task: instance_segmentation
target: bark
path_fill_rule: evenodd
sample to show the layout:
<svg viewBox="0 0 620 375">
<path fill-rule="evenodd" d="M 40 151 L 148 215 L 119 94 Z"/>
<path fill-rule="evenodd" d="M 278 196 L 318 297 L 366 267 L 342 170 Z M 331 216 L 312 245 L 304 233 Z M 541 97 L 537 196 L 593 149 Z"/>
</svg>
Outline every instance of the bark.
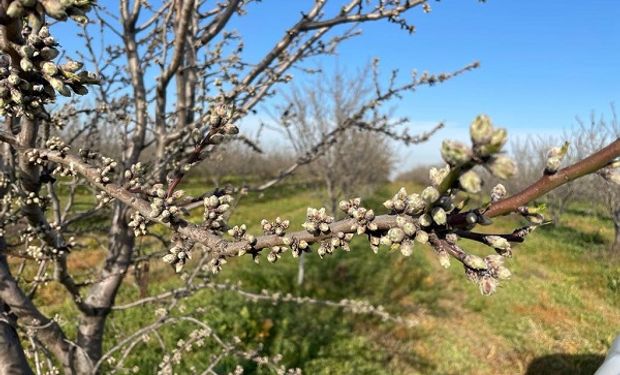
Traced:
<svg viewBox="0 0 620 375">
<path fill-rule="evenodd" d="M 33 373 L 27 361 L 17 333 L 14 327 L 9 323 L 8 319 L 0 318 L 0 375 L 29 375 Z"/>
<path fill-rule="evenodd" d="M 106 261 L 98 283 L 94 284 L 89 292 L 85 302 L 89 309 L 81 318 L 78 330 L 77 344 L 84 349 L 93 365 L 101 358 L 106 321 L 112 308 L 119 288 L 127 272 L 132 260 L 134 238 L 127 225 L 126 218 L 127 208 L 119 202 L 115 208 L 110 234 L 109 254 Z"/>
<path fill-rule="evenodd" d="M 19 324 L 23 324 L 32 328 L 35 335 L 56 358 L 60 363 L 66 374 L 71 374 L 75 373 L 74 366 L 75 351 L 56 322 L 46 317 L 35 307 L 33 303 L 25 294 L 11 274 L 8 265 L 5 255 L 0 255 L 0 301 L 8 305 L 11 311 L 17 318 Z"/>
<path fill-rule="evenodd" d="M 614 241 L 611 248 L 612 252 L 616 254 L 620 254 L 620 208 L 614 210 L 612 214 L 612 218 L 614 225 Z"/>
</svg>

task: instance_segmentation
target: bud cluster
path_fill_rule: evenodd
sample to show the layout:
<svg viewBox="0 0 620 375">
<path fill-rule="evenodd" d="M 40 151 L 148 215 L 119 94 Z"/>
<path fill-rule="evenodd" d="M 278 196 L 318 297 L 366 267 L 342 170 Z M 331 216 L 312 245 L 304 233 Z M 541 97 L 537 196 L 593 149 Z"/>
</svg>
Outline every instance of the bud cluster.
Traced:
<svg viewBox="0 0 620 375">
<path fill-rule="evenodd" d="M 427 204 L 439 198 L 439 192 L 433 187 L 426 188 L 422 193 L 422 195 L 413 193 L 415 194 L 408 195 L 406 190 L 403 186 L 390 200 L 385 201 L 383 204 L 387 209 L 396 214 L 403 214 L 414 215 L 423 212 L 427 205 Z"/>
<path fill-rule="evenodd" d="M 256 237 L 248 233 L 247 232 L 247 225 L 243 224 L 239 226 L 236 225 L 232 228 L 228 230 L 228 234 L 232 236 L 235 240 L 240 241 L 245 241 L 249 244 L 247 246 L 239 251 L 238 256 L 244 255 L 256 242 Z"/>
<path fill-rule="evenodd" d="M 498 285 L 500 280 L 508 279 L 511 275 L 510 271 L 503 265 L 504 257 L 497 255 L 490 255 L 484 258 L 484 259 L 475 255 L 467 255 L 463 261 L 468 279 L 476 283 L 479 287 L 482 294 L 487 295 L 494 293 Z"/>
<path fill-rule="evenodd" d="M 284 236 L 286 229 L 288 229 L 290 224 L 290 220 L 284 220 L 278 217 L 274 220 L 276 221 L 271 222 L 266 219 L 262 219 L 260 224 L 265 235 L 273 235 Z"/>
<path fill-rule="evenodd" d="M 374 211 L 360 206 L 361 204 L 361 198 L 355 198 L 353 199 L 339 202 L 339 208 L 357 221 L 351 226 L 351 230 L 356 232 L 359 236 L 367 231 L 377 231 L 377 225 L 373 221 L 375 217 Z"/>
<path fill-rule="evenodd" d="M 146 225 L 147 227 L 147 219 L 143 216 L 137 211 L 132 214 L 131 219 L 131 220 L 128 224 L 128 226 L 133 228 L 135 237 L 143 236 L 147 234 Z"/>
<path fill-rule="evenodd" d="M 296 258 L 300 256 L 303 251 L 305 251 L 309 250 L 309 244 L 304 240 L 300 240 L 296 237 L 284 237 L 283 242 L 285 245 L 290 247 L 292 254 L 293 257 Z"/>
<path fill-rule="evenodd" d="M 40 150 L 32 149 L 34 150 L 30 150 L 26 151 L 25 156 L 27 158 L 28 162 L 29 163 L 37 165 L 43 165 L 47 160 L 47 156 L 45 155 L 41 155 L 39 151 Z"/>
<path fill-rule="evenodd" d="M 108 194 L 108 193 L 104 191 L 101 191 L 95 196 L 100 205 L 105 205 L 112 201 L 113 197 Z"/>
<path fill-rule="evenodd" d="M 482 157 L 486 157 L 496 153 L 500 152 L 507 140 L 507 131 L 503 128 L 494 128 L 490 118 L 485 115 L 478 115 L 470 127 L 470 134 L 475 155 Z"/>
<path fill-rule="evenodd" d="M 47 148 L 48 148 L 52 151 L 56 151 L 63 157 L 65 157 L 67 153 L 70 149 L 70 147 L 64 143 L 60 137 L 56 136 L 54 136 L 47 140 L 45 144 Z"/>
<path fill-rule="evenodd" d="M 218 144 L 224 141 L 227 136 L 235 135 L 239 133 L 238 127 L 230 122 L 233 118 L 234 114 L 234 106 L 226 104 L 216 105 L 210 112 L 208 117 L 209 129 L 210 127 L 208 141 L 212 144 Z"/>
<path fill-rule="evenodd" d="M 135 189 L 143 187 L 145 184 L 144 176 L 146 172 L 141 162 L 132 165 L 129 169 L 125 171 L 124 175 L 125 179 L 129 180 L 128 185 L 130 189 Z"/>
<path fill-rule="evenodd" d="M 330 229 L 329 225 L 333 222 L 334 218 L 326 214 L 326 209 L 324 208 L 317 209 L 308 207 L 307 212 L 307 220 L 302 224 L 303 228 L 310 233 L 314 235 L 326 234 L 330 233 Z"/>
<path fill-rule="evenodd" d="M 490 235 L 483 238 L 487 244 L 495 249 L 497 253 L 503 256 L 510 257 L 512 254 L 510 242 L 501 236 Z"/>
<path fill-rule="evenodd" d="M 166 197 L 166 192 L 162 184 L 154 184 L 149 191 L 150 195 L 154 197 L 151 203 L 151 211 L 149 215 L 150 217 L 158 220 L 164 223 L 173 222 L 174 224 L 176 216 L 185 213 L 183 209 L 175 204 L 176 201 L 184 196 L 184 190 L 176 190 L 170 197 Z"/>
<path fill-rule="evenodd" d="M 381 244 L 388 246 L 393 250 L 400 250 L 401 254 L 405 256 L 409 256 L 413 253 L 414 241 L 425 243 L 428 241 L 428 234 L 420 228 L 419 222 L 409 217 L 403 216 L 399 216 L 396 218 L 397 226 L 390 229 L 385 236 L 381 238 Z"/>
<path fill-rule="evenodd" d="M 99 175 L 95 180 L 96 183 L 106 184 L 112 181 L 109 176 L 109 174 L 114 172 L 116 167 L 118 166 L 118 163 L 111 158 L 106 157 L 102 156 L 101 159 L 103 166 L 96 169 Z"/>
<path fill-rule="evenodd" d="M 6 11 L 7 15 L 12 18 L 19 18 L 29 16 L 29 21 L 34 22 L 42 17 L 41 13 L 43 12 L 53 18 L 63 21 L 70 17 L 77 22 L 82 23 L 86 23 L 88 19 L 85 14 L 90 11 L 95 2 L 91 0 L 47 0 L 43 1 L 27 0 L 12 0 Z"/>
<path fill-rule="evenodd" d="M 55 101 L 55 91 L 64 96 L 70 96 L 72 91 L 80 95 L 85 95 L 88 91 L 84 85 L 98 83 L 100 79 L 91 73 L 84 71 L 78 72 L 82 67 L 81 63 L 71 61 L 59 66 L 52 61 L 59 55 L 58 44 L 50 34 L 47 26 L 35 25 L 35 28 L 24 25 L 21 32 L 24 42 L 14 40 L 15 55 L 19 56 L 19 63 L 5 55 L 0 56 L 0 115 L 10 114 L 17 115 L 24 115 L 30 118 L 40 117 L 46 119 L 50 117 L 44 109 L 44 104 Z M 11 17 L 18 18 L 23 12 L 23 0 L 11 2 L 6 13 Z M 43 4 L 55 3 L 51 0 L 47 0 Z M 39 2 L 25 0 L 33 5 Z M 3 52 L 11 54 L 8 50 Z"/>
<path fill-rule="evenodd" d="M 205 210 L 203 215 L 204 221 L 204 225 L 211 230 L 217 233 L 220 233 L 227 229 L 227 226 L 225 214 L 230 208 L 230 204 L 233 200 L 232 196 L 228 194 L 225 194 L 221 196 L 213 195 L 204 198 L 203 202 Z"/>
<path fill-rule="evenodd" d="M 163 261 L 170 264 L 174 266 L 177 273 L 181 272 L 183 268 L 187 261 L 191 259 L 191 251 L 194 245 L 194 242 L 176 235 L 176 236 L 173 240 L 173 246 L 169 250 L 168 254 L 164 255 Z"/>
</svg>

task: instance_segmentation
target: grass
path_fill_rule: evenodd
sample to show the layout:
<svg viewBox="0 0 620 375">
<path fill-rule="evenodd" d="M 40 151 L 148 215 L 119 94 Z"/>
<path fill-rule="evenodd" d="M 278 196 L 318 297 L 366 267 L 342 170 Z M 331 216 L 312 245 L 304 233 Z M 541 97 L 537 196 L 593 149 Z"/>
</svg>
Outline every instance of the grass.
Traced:
<svg viewBox="0 0 620 375">
<path fill-rule="evenodd" d="M 274 265 L 263 260 L 258 267 L 249 257 L 233 260 L 215 280 L 241 282 L 245 289 L 257 292 L 266 289 L 302 296 L 334 300 L 345 298 L 363 299 L 383 306 L 390 312 L 419 320 L 419 324 L 412 328 L 380 321 L 373 317 L 348 313 L 331 308 L 290 304 L 252 303 L 233 292 L 203 291 L 183 301 L 177 309 L 205 321 L 225 338 L 237 336 L 250 347 L 262 347 L 266 354 L 282 354 L 284 364 L 301 367 L 308 374 L 546 374 L 555 373 L 590 374 L 599 366 L 610 343 L 618 333 L 620 317 L 620 262 L 606 252 L 613 234 L 612 223 L 600 215 L 584 215 L 584 207 L 575 206 L 565 214 L 560 225 L 542 227 L 516 248 L 514 258 L 507 262 L 514 275 L 491 297 L 482 297 L 476 287 L 467 281 L 457 263 L 447 270 L 441 268 L 429 248 L 420 245 L 409 259 L 382 249 L 379 254 L 373 254 L 363 240 L 355 240 L 350 253 L 338 252 L 321 260 L 314 253 L 307 256 L 305 284 L 296 286 L 297 261 L 287 255 Z M 251 232 L 258 233 L 260 218 L 274 219 L 275 214 L 290 219 L 292 228 L 300 228 L 307 206 L 321 206 L 322 195 L 310 189 L 298 190 L 301 185 L 286 185 L 263 195 L 251 194 L 243 198 L 231 219 L 231 224 L 248 223 Z M 142 373 L 153 373 L 162 355 L 158 340 L 171 344 L 188 336 L 190 325 L 178 324 L 138 345 L 124 367 L 140 366 Z M 106 347 L 111 347 L 117 339 L 155 319 L 155 305 L 149 307 L 113 312 L 106 333 Z M 77 313 L 60 287 L 52 283 L 41 290 L 38 301 L 48 314 L 62 314 L 62 325 L 73 336 Z M 95 240 L 88 241 L 84 250 L 72 254 L 68 262 L 83 274 L 102 262 L 102 251 Z M 166 265 L 158 263 L 151 266 L 149 292 L 153 294 L 182 283 Z M 208 364 L 215 348 L 208 342 L 205 347 L 187 354 L 183 362 L 174 369 L 179 373 L 190 373 L 192 365 Z M 402 185 L 395 182 L 382 188 L 365 203 L 370 207 L 377 207 Z M 130 274 L 117 299 L 121 303 L 135 299 L 139 290 Z M 494 230 L 513 228 L 518 222 L 506 218 L 497 220 Z M 235 360 L 228 358 L 216 370 L 225 373 L 234 368 Z M 184 190 L 194 194 L 202 190 L 201 183 L 192 181 Z M 244 362 L 248 373 L 270 373 L 248 362 Z M 489 251 L 464 239 L 463 246 L 476 251 Z M 138 243 L 141 252 L 153 251 L 152 245 Z M 83 224 L 89 226 L 99 224 L 94 221 Z"/>
</svg>

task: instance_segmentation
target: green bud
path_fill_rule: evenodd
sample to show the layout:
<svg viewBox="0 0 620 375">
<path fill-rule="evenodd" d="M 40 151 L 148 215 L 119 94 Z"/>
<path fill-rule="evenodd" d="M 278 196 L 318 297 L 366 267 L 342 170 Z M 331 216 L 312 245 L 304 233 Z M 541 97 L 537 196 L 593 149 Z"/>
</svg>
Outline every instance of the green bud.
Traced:
<svg viewBox="0 0 620 375">
<path fill-rule="evenodd" d="M 493 127 L 491 121 L 489 117 L 485 115 L 478 115 L 472 123 L 470 127 L 470 133 L 472 141 L 475 145 L 481 145 L 488 144 L 491 140 L 493 133 Z"/>
<path fill-rule="evenodd" d="M 484 238 L 487 243 L 491 246 L 497 249 L 506 250 L 511 248 L 509 241 L 502 237 L 498 236 L 494 236 L 490 235 L 492 236 L 485 236 Z"/>
<path fill-rule="evenodd" d="M 20 61 L 20 66 L 22 70 L 26 72 L 30 72 L 34 70 L 34 65 L 30 59 L 26 58 L 22 58 Z"/>
<path fill-rule="evenodd" d="M 66 7 L 57 0 L 42 0 L 41 2 L 44 8 L 46 13 L 50 16 L 58 20 L 66 20 L 67 18 Z"/>
<path fill-rule="evenodd" d="M 495 272 L 498 279 L 502 280 L 509 279 L 511 276 L 511 271 L 507 268 L 503 266 L 501 266 L 497 268 L 496 272 Z"/>
<path fill-rule="evenodd" d="M 485 261 L 480 257 L 476 255 L 470 254 L 468 256 L 467 254 L 463 260 L 463 263 L 470 268 L 477 270 L 485 270 L 487 269 L 487 265 Z"/>
<path fill-rule="evenodd" d="M 424 189 L 421 194 L 421 198 L 426 202 L 430 204 L 431 203 L 433 203 L 439 199 L 440 195 L 439 191 L 435 188 L 430 186 Z"/>
<path fill-rule="evenodd" d="M 569 143 L 565 142 L 562 147 L 554 147 L 549 150 L 547 154 L 546 169 L 547 173 L 555 173 L 560 167 L 561 163 L 565 156 L 567 152 L 569 147 Z"/>
<path fill-rule="evenodd" d="M 498 155 L 493 157 L 489 160 L 488 167 L 492 174 L 497 177 L 503 179 L 508 179 L 512 177 L 516 174 L 517 170 L 517 166 L 515 162 L 509 158 L 503 155 Z"/>
<path fill-rule="evenodd" d="M 432 220 L 431 216 L 427 214 L 424 214 L 420 216 L 418 220 L 419 220 L 420 225 L 426 227 L 430 226 L 432 224 Z"/>
<path fill-rule="evenodd" d="M 488 143 L 477 148 L 477 153 L 481 156 L 488 156 L 492 154 L 496 153 L 500 151 L 507 140 L 507 130 L 503 128 L 499 128 L 494 130 L 489 143 Z"/>
<path fill-rule="evenodd" d="M 459 177 L 459 182 L 462 188 L 466 191 L 473 194 L 477 193 L 481 191 L 482 181 L 478 174 L 472 170 L 470 170 Z"/>
<path fill-rule="evenodd" d="M 436 207 L 432 210 L 431 214 L 432 214 L 433 221 L 439 225 L 445 225 L 447 221 L 447 217 L 446 213 L 444 209 L 440 207 Z"/>
<path fill-rule="evenodd" d="M 403 230 L 406 235 L 411 237 L 412 236 L 416 233 L 417 229 L 415 225 L 411 222 L 406 222 L 402 227 Z"/>
<path fill-rule="evenodd" d="M 11 18 L 18 18 L 22 16 L 24 12 L 24 8 L 22 4 L 18 1 L 12 1 L 8 7 L 6 11 L 6 14 Z"/>
<path fill-rule="evenodd" d="M 43 47 L 40 51 L 40 56 L 43 60 L 47 60 L 50 61 L 54 59 L 59 55 L 59 51 L 55 48 L 45 46 L 47 47 Z"/>
<path fill-rule="evenodd" d="M 427 232 L 420 230 L 418 231 L 417 231 L 415 236 L 415 240 L 420 243 L 425 244 L 428 242 L 429 237 Z"/>
<path fill-rule="evenodd" d="M 68 62 L 64 63 L 61 67 L 61 69 L 65 71 L 70 73 L 74 73 L 81 69 L 83 65 L 83 63 L 77 61 L 69 60 Z"/>
<path fill-rule="evenodd" d="M 404 242 L 400 245 L 400 251 L 403 256 L 408 256 L 412 255 L 414 246 L 413 243 L 414 242 L 408 241 Z"/>
<path fill-rule="evenodd" d="M 58 73 L 58 69 L 55 63 L 49 61 L 42 64 L 41 69 L 44 74 L 50 76 L 50 77 L 55 75 Z"/>
<path fill-rule="evenodd" d="M 424 199 L 418 194 L 412 194 L 408 196 L 407 201 L 407 208 L 406 213 L 410 215 L 413 215 L 421 213 L 425 208 L 426 207 L 426 203 Z"/>
<path fill-rule="evenodd" d="M 479 281 L 479 286 L 480 290 L 483 295 L 489 295 L 494 293 L 497 287 L 497 281 L 495 278 L 488 276 L 483 276 Z"/>
<path fill-rule="evenodd" d="M 402 229 L 395 227 L 397 228 L 391 228 L 388 232 L 388 237 L 392 243 L 400 243 L 405 237 L 405 233 Z"/>
<path fill-rule="evenodd" d="M 441 152 L 442 157 L 450 166 L 456 166 L 461 165 L 468 162 L 471 158 L 471 150 L 465 144 L 455 141 L 446 140 L 442 143 Z"/>
<path fill-rule="evenodd" d="M 36 0 L 19 0 L 24 7 L 32 7 L 36 4 Z"/>
<path fill-rule="evenodd" d="M 443 181 L 450 171 L 450 167 L 447 165 L 445 166 L 447 167 L 438 169 L 439 168 L 434 168 L 434 167 L 429 170 L 429 179 L 430 179 L 433 186 L 439 186 Z"/>
</svg>

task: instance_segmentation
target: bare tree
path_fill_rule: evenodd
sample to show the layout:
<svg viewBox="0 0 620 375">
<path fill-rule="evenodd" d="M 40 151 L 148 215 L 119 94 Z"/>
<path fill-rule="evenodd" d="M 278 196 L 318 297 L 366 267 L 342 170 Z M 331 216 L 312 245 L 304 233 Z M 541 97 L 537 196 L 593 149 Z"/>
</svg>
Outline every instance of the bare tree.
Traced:
<svg viewBox="0 0 620 375">
<path fill-rule="evenodd" d="M 286 252 L 298 255 L 317 243 L 321 257 L 347 246 L 354 235 L 366 235 L 373 250 L 382 243 L 410 256 L 414 241 L 429 242 L 445 265 L 450 257 L 463 264 L 466 275 L 486 294 L 492 293 L 500 280 L 510 276 L 498 254 L 482 258 L 465 251 L 457 241 L 459 237 L 484 243 L 503 255 L 510 252 L 510 242 L 520 242 L 540 220 L 525 207 L 528 202 L 572 180 L 606 167 L 620 152 L 619 140 L 567 168 L 551 171 L 516 195 L 505 198 L 498 186 L 490 206 L 463 209 L 456 201 L 460 190 L 475 190 L 478 178 L 471 168 L 482 165 L 501 178 L 511 177 L 515 164 L 500 152 L 507 135 L 483 116 L 472 124 L 472 147 L 458 142 L 445 142 L 441 153 L 451 168 L 436 172 L 434 182 L 419 195 L 401 191 L 384 204 L 390 213 L 377 216 L 357 198 L 338 204 L 348 218 L 337 221 L 323 209 L 309 209 L 303 231 L 289 231 L 287 220 L 264 220 L 262 236 L 248 233 L 245 224 L 229 225 L 229 213 L 241 189 L 207 189 L 198 197 L 189 197 L 180 189 L 188 172 L 229 139 L 239 137 L 238 122 L 271 95 L 275 86 L 291 81 L 290 68 L 299 67 L 310 57 L 332 53 L 340 43 L 358 34 L 356 30 L 338 27 L 385 19 L 413 32 L 404 15 L 415 7 L 431 10 L 425 0 L 332 1 L 316 0 L 257 62 L 244 57 L 242 37 L 229 27 L 229 21 L 262 4 L 249 0 L 232 0 L 216 4 L 195 0 L 179 0 L 158 2 L 120 0 L 118 10 L 93 7 L 92 1 L 6 0 L 0 6 L 0 114 L 5 118 L 0 140 L 3 144 L 0 219 L 0 298 L 5 316 L 0 325 L 0 362 L 7 373 L 56 372 L 87 374 L 118 371 L 140 341 L 167 326 L 186 323 L 196 328 L 184 343 L 165 350 L 158 371 L 169 373 L 196 341 L 211 339 L 216 349 L 211 363 L 203 364 L 206 374 L 225 357 L 236 356 L 286 372 L 285 366 L 230 338 L 221 337 L 196 313 L 177 310 L 180 300 L 202 289 L 231 289 L 250 299 L 282 300 L 284 296 L 251 293 L 210 279 L 228 262 L 240 256 L 265 257 L 273 263 Z M 385 86 L 377 85 L 372 98 L 342 122 L 397 139 L 419 139 L 404 133 L 394 133 L 389 127 L 363 121 L 366 115 L 403 92 L 439 83 L 478 66 L 474 63 L 450 73 L 413 75 L 405 84 L 395 77 Z M 147 272 L 144 263 L 163 259 L 182 275 L 179 288 L 118 305 L 115 299 L 128 272 Z M 87 275 L 76 274 L 67 264 L 68 253 L 80 251 L 83 235 L 75 224 L 92 215 L 105 219 L 106 257 L 102 265 Z M 74 335 L 69 335 L 56 320 L 46 316 L 34 302 L 38 290 L 49 281 L 62 287 L 71 298 L 79 316 Z M 111 312 L 159 302 L 156 318 L 104 347 L 105 324 Z M 84 44 L 74 60 L 57 61 L 62 52 L 47 22 L 71 18 L 81 23 Z M 489 218 L 515 212 L 531 220 L 531 224 L 512 233 L 484 234 L 471 231 L 477 223 L 487 223 Z M 391 318 L 383 309 L 353 301 L 319 301 L 285 297 L 290 303 L 316 303 Z M 322 140 L 258 189 L 265 189 L 292 174 L 299 167 L 323 155 Z M 75 204 L 77 191 L 86 186 L 97 201 L 85 210 Z M 153 246 L 147 254 L 137 252 L 135 236 Z M 187 216 L 189 210 L 199 207 L 204 211 L 200 222 Z M 52 106 L 57 94 L 70 97 L 59 109 Z M 33 279 L 21 277 L 27 264 L 34 272 Z M 83 101 L 72 94 L 83 95 L 90 91 L 94 101 Z M 6 257 L 18 259 L 23 266 L 13 267 Z M 30 363 L 22 353 L 25 346 L 33 355 Z M 61 130 L 67 122 L 75 122 L 71 132 Z M 112 136 L 110 149 L 99 148 Z M 60 195 L 59 182 L 68 192 Z"/>
<path fill-rule="evenodd" d="M 510 191 L 517 191 L 523 188 L 540 177 L 541 173 L 544 173 L 548 157 L 549 150 L 568 141 L 565 135 L 561 137 L 547 137 L 531 135 L 526 138 L 517 140 L 511 144 L 512 152 L 518 164 L 519 178 L 512 181 L 507 186 Z M 540 203 L 544 204 L 550 213 L 553 224 L 559 224 L 568 204 L 574 200 L 577 194 L 577 185 L 575 182 L 566 184 L 561 187 L 550 192 L 539 199 Z M 577 155 L 576 150 L 572 146 L 565 158 L 565 162 L 575 162 L 585 155 Z"/>
<path fill-rule="evenodd" d="M 283 128 L 298 157 L 312 152 L 313 147 L 327 139 L 320 156 L 308 165 L 311 173 L 320 178 L 327 193 L 329 213 L 336 216 L 338 209 L 338 202 L 345 197 L 370 194 L 373 188 L 387 180 L 392 166 L 393 158 L 386 135 L 370 133 L 368 126 L 358 127 L 356 123 L 348 120 L 350 115 L 363 110 L 364 105 L 372 98 L 371 70 L 368 68 L 348 78 L 343 70 L 337 69 L 331 74 L 321 73 L 310 83 L 300 87 L 294 87 L 289 94 L 285 95 L 286 103 L 279 111 L 279 126 Z M 380 116 L 376 113 L 363 115 L 358 121 L 373 128 L 386 129 L 392 127 L 387 121 L 387 116 Z M 338 137 L 328 137 L 335 131 L 341 132 Z"/>
<path fill-rule="evenodd" d="M 580 199 L 590 202 L 599 203 L 612 221 L 614 226 L 614 240 L 611 246 L 612 252 L 620 253 L 620 190 L 614 180 L 616 176 L 612 168 L 606 168 L 599 171 L 598 175 L 592 175 L 578 181 L 575 188 Z M 587 122 L 578 117 L 577 124 L 568 136 L 576 158 L 582 157 L 598 147 L 620 136 L 620 125 L 614 108 L 612 105 L 610 117 L 606 118 L 602 116 L 598 117 L 593 113 Z"/>
</svg>

